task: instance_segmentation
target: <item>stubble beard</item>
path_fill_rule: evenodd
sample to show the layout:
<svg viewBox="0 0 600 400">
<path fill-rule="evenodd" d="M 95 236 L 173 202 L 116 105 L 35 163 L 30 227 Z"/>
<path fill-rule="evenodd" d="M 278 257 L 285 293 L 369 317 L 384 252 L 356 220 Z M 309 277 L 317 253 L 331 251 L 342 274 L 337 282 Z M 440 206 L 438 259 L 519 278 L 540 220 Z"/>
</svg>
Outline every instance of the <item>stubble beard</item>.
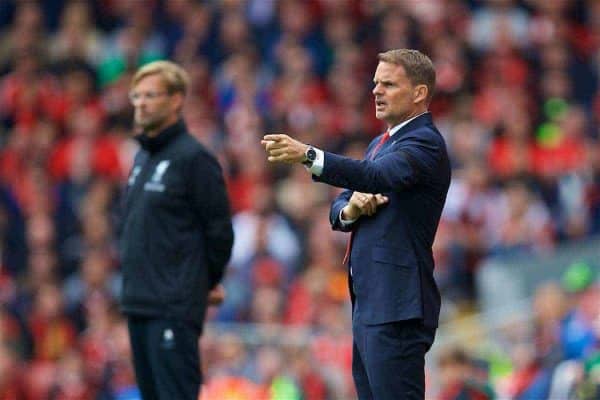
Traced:
<svg viewBox="0 0 600 400">
<path fill-rule="evenodd" d="M 160 127 L 164 124 L 165 118 L 161 118 L 160 116 L 149 116 L 145 118 L 139 117 L 135 117 L 135 125 L 138 131 L 146 132 L 155 130 Z"/>
</svg>

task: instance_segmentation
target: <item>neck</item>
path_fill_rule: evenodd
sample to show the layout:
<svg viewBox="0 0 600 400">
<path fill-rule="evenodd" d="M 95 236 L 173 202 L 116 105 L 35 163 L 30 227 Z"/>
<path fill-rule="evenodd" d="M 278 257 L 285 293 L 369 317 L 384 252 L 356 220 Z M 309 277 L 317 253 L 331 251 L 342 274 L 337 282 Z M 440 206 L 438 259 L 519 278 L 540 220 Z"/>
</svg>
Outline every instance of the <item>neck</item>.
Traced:
<svg viewBox="0 0 600 400">
<path fill-rule="evenodd" d="M 400 119 L 393 121 L 388 122 L 388 129 L 391 129 L 390 130 L 394 127 L 402 123 L 420 115 L 429 111 L 426 107 L 422 107 L 424 108 L 420 108 L 416 109 L 404 116 Z"/>
<path fill-rule="evenodd" d="M 161 124 L 158 126 L 148 129 L 144 130 L 144 132 L 148 137 L 153 138 L 159 135 L 163 130 L 177 122 L 179 118 L 179 115 L 175 115 L 167 119 Z"/>
</svg>

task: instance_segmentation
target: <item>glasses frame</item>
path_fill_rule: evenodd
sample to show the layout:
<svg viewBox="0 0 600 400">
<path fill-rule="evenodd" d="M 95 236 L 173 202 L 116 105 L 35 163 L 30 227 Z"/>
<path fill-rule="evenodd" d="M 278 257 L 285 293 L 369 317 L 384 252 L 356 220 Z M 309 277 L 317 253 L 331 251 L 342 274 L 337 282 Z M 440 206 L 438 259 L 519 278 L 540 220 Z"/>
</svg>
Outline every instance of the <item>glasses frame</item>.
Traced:
<svg viewBox="0 0 600 400">
<path fill-rule="evenodd" d="M 136 104 L 143 100 L 154 101 L 161 97 L 166 96 L 170 96 L 173 94 L 168 91 L 157 91 L 139 92 L 131 91 L 128 95 L 129 100 L 132 104 Z"/>
</svg>

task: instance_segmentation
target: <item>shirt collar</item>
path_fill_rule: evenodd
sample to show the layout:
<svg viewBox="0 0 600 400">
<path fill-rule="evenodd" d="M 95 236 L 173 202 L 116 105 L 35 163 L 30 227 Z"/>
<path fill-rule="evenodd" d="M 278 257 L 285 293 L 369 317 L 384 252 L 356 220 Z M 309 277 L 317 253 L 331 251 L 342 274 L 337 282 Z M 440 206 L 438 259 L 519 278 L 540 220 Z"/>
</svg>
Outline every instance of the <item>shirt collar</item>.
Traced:
<svg viewBox="0 0 600 400">
<path fill-rule="evenodd" d="M 429 111 L 426 111 L 413 117 L 409 119 L 404 121 L 397 125 L 391 128 L 389 134 L 390 138 L 392 136 L 403 127 L 413 120 L 427 113 L 429 113 Z"/>
</svg>

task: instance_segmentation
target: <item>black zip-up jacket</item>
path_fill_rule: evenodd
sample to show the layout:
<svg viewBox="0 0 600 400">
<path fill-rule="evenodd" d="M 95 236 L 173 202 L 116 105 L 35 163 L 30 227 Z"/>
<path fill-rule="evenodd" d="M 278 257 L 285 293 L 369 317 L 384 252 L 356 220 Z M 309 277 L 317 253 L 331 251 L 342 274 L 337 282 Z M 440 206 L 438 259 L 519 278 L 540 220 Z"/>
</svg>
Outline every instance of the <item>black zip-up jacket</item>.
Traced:
<svg viewBox="0 0 600 400">
<path fill-rule="evenodd" d="M 124 201 L 120 243 L 123 284 L 121 299 L 122 311 L 128 315 L 168 318 L 191 321 L 201 330 L 206 310 L 208 292 L 220 282 L 230 257 L 233 243 L 233 234 L 229 204 L 221 168 L 216 159 L 195 139 L 188 133 L 184 122 L 180 120 L 152 138 L 142 134 L 136 138 L 141 144 L 128 179 Z"/>
</svg>

